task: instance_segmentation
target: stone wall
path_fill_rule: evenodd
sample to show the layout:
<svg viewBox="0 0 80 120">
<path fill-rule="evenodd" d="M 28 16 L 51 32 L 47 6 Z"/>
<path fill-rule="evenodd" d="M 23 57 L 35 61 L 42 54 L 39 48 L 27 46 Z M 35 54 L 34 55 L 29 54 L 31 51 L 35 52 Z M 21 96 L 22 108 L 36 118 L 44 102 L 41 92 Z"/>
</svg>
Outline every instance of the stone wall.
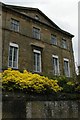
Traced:
<svg viewBox="0 0 80 120">
<path fill-rule="evenodd" d="M 35 120 L 35 119 L 39 120 L 37 119 L 44 120 L 42 119 L 47 120 L 45 119 L 50 120 L 48 119 L 57 120 L 66 120 L 64 119 L 69 120 L 69 119 L 72 120 L 79 120 L 80 118 L 80 100 L 53 100 L 53 99 L 49 101 L 49 100 L 46 99 L 45 101 L 44 96 L 39 98 L 41 99 L 39 101 L 38 96 L 34 96 L 33 94 L 33 96 L 29 95 L 28 96 L 20 94 L 11 94 L 13 95 L 9 94 L 5 94 L 4 96 L 3 94 L 3 102 L 2 117 L 3 119 L 1 120 L 10 119 L 27 119 L 31 120 L 29 119 Z"/>
<path fill-rule="evenodd" d="M 66 34 L 59 31 L 58 30 L 48 26 L 39 22 L 35 22 L 35 20 L 32 20 L 26 17 L 25 16 L 10 10 L 6 8 L 4 9 L 3 10 L 2 26 L 3 34 L 3 53 L 3 69 L 7 69 L 8 65 L 8 61 L 9 45 L 10 42 L 15 43 L 19 45 L 19 56 L 18 69 L 21 71 L 25 69 L 29 71 L 34 72 L 34 61 L 32 43 L 34 47 L 35 46 L 36 49 L 40 48 L 42 49 L 41 54 L 42 60 L 41 58 L 42 66 L 42 75 L 51 76 L 49 77 L 53 76 L 53 68 L 52 55 L 57 55 L 59 57 L 59 61 L 60 75 L 63 75 L 64 73 L 64 69 L 63 71 L 64 65 L 63 58 L 65 58 L 69 59 L 70 68 L 70 72 L 71 76 L 75 76 L 74 58 L 73 53 L 72 42 L 72 38 Z M 9 28 L 11 28 L 11 18 L 13 18 L 19 21 L 20 23 L 20 31 L 18 32 L 13 31 Z M 32 28 L 35 27 L 40 28 L 40 40 L 34 39 L 32 35 Z M 56 35 L 57 39 L 57 45 L 52 45 L 51 42 L 51 34 Z M 66 49 L 62 48 L 61 45 L 62 38 L 65 38 L 67 40 L 67 44 L 68 48 Z M 43 46 L 44 44 L 44 48 Z"/>
<path fill-rule="evenodd" d="M 26 118 L 59 118 L 57 119 L 62 118 L 78 118 L 78 102 L 76 101 L 34 101 L 32 102 L 26 102 Z"/>
</svg>

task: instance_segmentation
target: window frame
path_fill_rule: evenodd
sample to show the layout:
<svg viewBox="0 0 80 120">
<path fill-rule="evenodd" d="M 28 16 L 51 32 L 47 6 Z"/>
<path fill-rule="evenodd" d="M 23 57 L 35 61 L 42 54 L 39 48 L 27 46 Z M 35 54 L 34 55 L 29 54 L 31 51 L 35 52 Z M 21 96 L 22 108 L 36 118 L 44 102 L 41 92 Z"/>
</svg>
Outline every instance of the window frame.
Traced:
<svg viewBox="0 0 80 120">
<path fill-rule="evenodd" d="M 40 50 L 37 50 L 35 49 L 33 50 L 33 53 L 36 53 L 37 56 L 39 54 L 39 70 L 38 70 L 38 66 L 37 66 L 37 58 L 36 58 L 36 65 L 34 64 L 34 72 L 41 73 L 42 72 L 41 64 L 43 64 L 41 63 L 41 51 Z M 35 55 L 35 54 L 34 54 Z M 34 57 L 35 57 L 35 56 Z M 34 62 L 35 62 L 35 61 Z"/>
<path fill-rule="evenodd" d="M 61 44 L 62 48 L 67 49 L 68 48 L 67 41 L 66 39 L 62 38 L 62 40 Z"/>
<path fill-rule="evenodd" d="M 51 34 L 51 44 L 53 45 L 57 45 L 57 39 L 56 35 Z M 54 40 L 55 40 L 55 41 L 54 42 Z"/>
<path fill-rule="evenodd" d="M 53 59 L 57 59 L 57 67 L 58 67 L 57 71 L 55 71 L 54 64 L 54 62 L 53 65 L 53 74 L 57 76 L 60 75 L 60 71 L 59 64 L 59 57 L 56 55 L 52 55 L 52 63 L 53 61 Z"/>
<path fill-rule="evenodd" d="M 33 38 L 40 40 L 41 36 L 40 32 L 40 28 L 33 26 L 32 30 L 32 34 Z M 37 36 L 38 36 L 38 37 L 37 38 Z"/>
<path fill-rule="evenodd" d="M 19 52 L 19 48 L 18 44 L 12 43 L 10 41 L 9 47 L 8 60 L 8 67 L 15 69 L 18 69 L 18 58 Z M 16 60 L 17 58 L 16 62 L 16 66 L 13 65 L 14 61 L 13 59 L 14 57 L 14 49 L 17 48 L 17 55 Z M 10 67 L 10 63 L 10 58 L 9 60 L 10 56 L 10 47 L 14 47 L 12 49 L 12 54 L 11 58 L 12 56 L 12 62 L 11 60 L 12 63 Z"/>
<path fill-rule="evenodd" d="M 70 70 L 69 59 L 65 58 L 63 59 L 65 63 L 66 61 L 68 64 L 68 71 L 67 72 L 69 73 L 65 73 L 66 72 L 65 69 L 65 65 L 64 68 L 64 73 L 67 78 L 68 77 L 70 77 Z"/>
<path fill-rule="evenodd" d="M 20 28 L 20 22 L 17 20 L 13 18 L 11 18 L 11 30 L 16 31 L 14 32 L 19 32 Z"/>
</svg>

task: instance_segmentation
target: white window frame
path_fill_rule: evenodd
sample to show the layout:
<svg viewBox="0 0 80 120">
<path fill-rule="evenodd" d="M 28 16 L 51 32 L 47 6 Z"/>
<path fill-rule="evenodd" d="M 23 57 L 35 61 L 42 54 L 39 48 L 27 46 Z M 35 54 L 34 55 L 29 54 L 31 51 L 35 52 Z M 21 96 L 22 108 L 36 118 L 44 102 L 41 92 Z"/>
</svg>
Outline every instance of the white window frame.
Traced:
<svg viewBox="0 0 80 120">
<path fill-rule="evenodd" d="M 33 51 L 34 53 L 38 53 L 40 55 L 39 62 L 40 66 L 39 64 L 40 68 L 40 70 L 38 71 L 37 68 L 37 57 L 36 60 L 36 65 L 34 71 L 34 72 L 40 72 L 42 71 L 41 66 L 41 51 L 34 49 Z"/>
<path fill-rule="evenodd" d="M 60 70 L 59 70 L 59 57 L 57 55 L 52 55 L 52 60 L 53 58 L 57 58 L 58 61 L 57 61 L 57 64 L 58 64 L 58 73 L 54 73 L 55 71 L 53 70 L 54 75 L 60 75 Z M 54 69 L 54 68 L 53 69 Z"/>
<path fill-rule="evenodd" d="M 8 67 L 16 69 L 18 69 L 18 60 L 19 48 L 18 44 L 12 43 L 10 42 L 9 46 L 9 50 L 8 59 Z M 10 61 L 9 60 L 10 49 L 11 46 L 15 48 L 17 48 L 17 64 L 16 62 L 17 66 L 15 67 L 13 66 L 13 56 L 14 50 L 13 48 L 12 59 L 12 65 L 10 67 L 9 64 Z"/>
<path fill-rule="evenodd" d="M 65 61 L 68 62 L 68 75 L 67 76 L 64 69 L 64 74 L 66 75 L 66 77 L 70 77 L 70 66 L 69 66 L 69 59 L 66 58 L 64 58 L 64 63 Z M 64 66 L 65 67 L 65 66 Z M 64 68 L 65 69 L 65 68 Z"/>
</svg>

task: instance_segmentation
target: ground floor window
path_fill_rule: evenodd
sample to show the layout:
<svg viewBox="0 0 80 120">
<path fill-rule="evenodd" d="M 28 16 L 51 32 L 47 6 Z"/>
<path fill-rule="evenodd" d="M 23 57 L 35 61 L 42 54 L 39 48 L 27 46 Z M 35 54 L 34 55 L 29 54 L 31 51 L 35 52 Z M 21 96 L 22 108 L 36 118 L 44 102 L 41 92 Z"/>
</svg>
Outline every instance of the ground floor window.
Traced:
<svg viewBox="0 0 80 120">
<path fill-rule="evenodd" d="M 64 73 L 66 77 L 70 77 L 70 70 L 69 63 L 69 59 L 64 58 Z"/>
<path fill-rule="evenodd" d="M 8 62 L 8 67 L 14 68 L 18 68 L 18 45 L 13 43 L 10 43 L 9 47 L 9 51 Z"/>
<path fill-rule="evenodd" d="M 34 54 L 34 71 L 37 72 L 41 72 L 41 51 L 33 49 L 35 50 L 33 50 Z"/>
<path fill-rule="evenodd" d="M 55 75 L 59 75 L 60 74 L 59 69 L 59 61 L 58 56 L 54 55 L 52 55 L 53 61 L 53 74 Z"/>
</svg>

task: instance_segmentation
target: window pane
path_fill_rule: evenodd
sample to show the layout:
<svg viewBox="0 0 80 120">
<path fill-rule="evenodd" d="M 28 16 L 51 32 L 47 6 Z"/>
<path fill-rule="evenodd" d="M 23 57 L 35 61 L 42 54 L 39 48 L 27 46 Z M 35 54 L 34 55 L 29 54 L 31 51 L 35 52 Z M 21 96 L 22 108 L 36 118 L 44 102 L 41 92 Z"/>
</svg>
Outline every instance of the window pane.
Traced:
<svg viewBox="0 0 80 120">
<path fill-rule="evenodd" d="M 57 45 L 57 41 L 56 36 L 51 35 L 51 44 Z"/>
<path fill-rule="evenodd" d="M 33 37 L 37 39 L 40 39 L 40 29 L 34 28 L 33 29 Z"/>
<path fill-rule="evenodd" d="M 58 58 L 54 58 L 53 56 L 53 67 L 54 75 L 58 75 L 59 73 L 59 69 L 58 62 Z"/>
<path fill-rule="evenodd" d="M 40 71 L 40 54 L 37 54 L 37 71 Z"/>
<path fill-rule="evenodd" d="M 14 47 L 10 46 L 9 53 L 9 66 L 12 67 L 12 60 L 13 48 Z"/>
<path fill-rule="evenodd" d="M 64 61 L 64 70 L 65 76 L 69 77 L 69 62 L 68 61 Z"/>
<path fill-rule="evenodd" d="M 17 61 L 17 48 L 15 46 L 14 50 L 14 54 L 13 61 Z"/>
<path fill-rule="evenodd" d="M 17 68 L 18 64 L 18 48 L 14 46 L 10 46 L 9 49 L 9 67 L 16 68 Z"/>
<path fill-rule="evenodd" d="M 13 61 L 13 68 L 17 68 L 17 61 Z"/>
<path fill-rule="evenodd" d="M 59 75 L 59 62 L 58 58 L 54 57 L 53 58 L 53 74 L 55 75 Z"/>
<path fill-rule="evenodd" d="M 12 19 L 11 20 L 11 29 L 15 31 L 19 31 L 19 21 Z"/>
<path fill-rule="evenodd" d="M 9 56 L 9 60 L 12 60 L 12 54 L 13 48 L 14 47 L 10 46 Z"/>
<path fill-rule="evenodd" d="M 17 67 L 17 54 L 18 48 L 15 47 L 14 49 L 13 62 L 13 67 Z"/>
<path fill-rule="evenodd" d="M 37 58 L 36 60 L 37 56 L 35 52 L 34 54 L 34 71 L 36 71 L 37 67 L 36 69 L 37 63 L 36 65 L 37 60 Z"/>
<path fill-rule="evenodd" d="M 63 48 L 67 48 L 67 44 L 66 40 L 62 40 L 62 46 Z"/>
<path fill-rule="evenodd" d="M 41 65 L 41 54 L 37 53 L 34 52 L 34 71 L 37 72 L 41 72 L 41 67 L 40 69 Z"/>
</svg>

